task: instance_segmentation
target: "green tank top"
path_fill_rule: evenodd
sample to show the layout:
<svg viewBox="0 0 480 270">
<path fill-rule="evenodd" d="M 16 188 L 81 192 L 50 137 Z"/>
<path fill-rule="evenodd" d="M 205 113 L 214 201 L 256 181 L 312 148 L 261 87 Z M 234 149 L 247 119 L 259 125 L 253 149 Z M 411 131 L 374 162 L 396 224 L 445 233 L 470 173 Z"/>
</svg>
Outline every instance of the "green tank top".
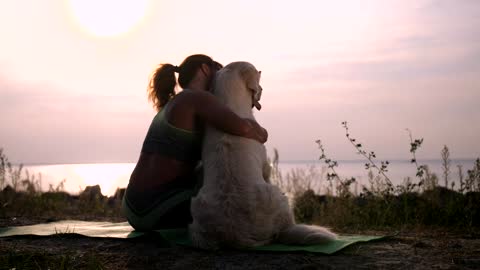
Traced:
<svg viewBox="0 0 480 270">
<path fill-rule="evenodd" d="M 157 113 L 153 119 L 146 136 L 142 148 L 142 152 L 162 154 L 176 159 L 180 161 L 185 161 L 187 162 L 200 160 L 201 156 L 201 133 L 190 131 L 175 127 L 168 122 L 165 115 L 166 108 L 169 104 L 167 103 L 162 110 Z"/>
</svg>

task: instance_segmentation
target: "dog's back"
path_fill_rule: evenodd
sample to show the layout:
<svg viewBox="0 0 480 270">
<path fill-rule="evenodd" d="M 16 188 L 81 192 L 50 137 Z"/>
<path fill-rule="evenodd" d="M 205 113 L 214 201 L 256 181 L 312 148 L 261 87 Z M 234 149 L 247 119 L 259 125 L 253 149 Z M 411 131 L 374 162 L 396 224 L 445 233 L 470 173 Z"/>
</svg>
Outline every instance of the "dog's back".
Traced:
<svg viewBox="0 0 480 270">
<path fill-rule="evenodd" d="M 258 163 L 258 159 L 264 158 L 258 152 L 260 144 L 254 141 L 225 134 L 213 145 L 204 147 L 204 183 L 199 193 L 192 201 L 192 213 L 194 221 L 190 229 L 198 233 L 191 233 L 195 244 L 204 248 L 215 248 L 221 246 L 246 247 L 259 245 L 270 242 L 272 238 L 271 232 L 274 224 L 269 225 L 271 219 L 264 219 L 270 217 L 273 209 L 278 209 L 279 205 L 274 204 L 269 184 L 261 181 L 262 172 L 259 166 L 253 167 L 249 164 Z M 217 131 L 209 130 L 208 133 Z"/>
</svg>

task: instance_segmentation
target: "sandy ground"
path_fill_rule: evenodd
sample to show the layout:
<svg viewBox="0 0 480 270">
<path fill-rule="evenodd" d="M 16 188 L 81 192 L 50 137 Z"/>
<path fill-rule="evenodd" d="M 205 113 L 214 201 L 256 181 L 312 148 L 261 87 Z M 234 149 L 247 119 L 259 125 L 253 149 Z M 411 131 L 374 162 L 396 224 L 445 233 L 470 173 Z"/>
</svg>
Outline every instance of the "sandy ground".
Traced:
<svg viewBox="0 0 480 270">
<path fill-rule="evenodd" d="M 134 239 L 109 239 L 89 238 L 73 234 L 58 235 L 46 237 L 21 236 L 15 237 L 0 238 L 0 259 L 6 260 L 2 256 L 42 254 L 53 258 L 68 254 L 69 258 L 69 264 L 76 268 L 88 268 L 85 261 L 94 259 L 106 269 L 480 269 L 480 233 L 471 233 L 463 234 L 438 231 L 408 232 L 401 232 L 396 236 L 388 239 L 375 242 L 353 245 L 333 255 L 326 255 L 306 253 L 284 253 L 227 251 L 209 252 L 178 246 L 170 246 L 152 236 Z M 0 219 L 0 226 L 28 225 L 46 221 L 39 219 L 35 220 L 22 218 L 14 219 Z M 370 231 L 361 233 L 383 235 L 387 232 Z"/>
</svg>

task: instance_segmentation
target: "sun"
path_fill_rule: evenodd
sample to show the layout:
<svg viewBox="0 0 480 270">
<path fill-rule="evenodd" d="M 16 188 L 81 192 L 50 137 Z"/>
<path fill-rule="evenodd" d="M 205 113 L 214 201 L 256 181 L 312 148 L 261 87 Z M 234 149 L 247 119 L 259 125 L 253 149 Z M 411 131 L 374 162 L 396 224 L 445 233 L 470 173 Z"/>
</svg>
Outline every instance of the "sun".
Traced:
<svg viewBox="0 0 480 270">
<path fill-rule="evenodd" d="M 76 23 L 85 31 L 95 36 L 102 37 L 118 36 L 131 31 L 135 26 L 139 25 L 146 15 L 148 5 L 150 0 L 68 0 L 69 8 Z"/>
</svg>

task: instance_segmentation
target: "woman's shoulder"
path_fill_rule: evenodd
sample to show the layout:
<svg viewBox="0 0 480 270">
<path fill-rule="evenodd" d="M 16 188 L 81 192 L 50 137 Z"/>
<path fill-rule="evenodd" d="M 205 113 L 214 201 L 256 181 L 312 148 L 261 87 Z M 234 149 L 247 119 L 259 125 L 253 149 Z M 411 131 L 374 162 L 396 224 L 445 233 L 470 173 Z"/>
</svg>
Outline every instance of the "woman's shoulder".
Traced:
<svg viewBox="0 0 480 270">
<path fill-rule="evenodd" d="M 196 111 L 204 105 L 208 106 L 212 103 L 206 95 L 204 95 L 208 93 L 201 93 L 207 91 L 199 91 L 193 90 L 185 89 L 175 95 L 175 96 L 172 100 L 168 102 L 172 108 L 174 107 L 178 109 L 182 108 L 181 110 L 187 109 Z"/>
<path fill-rule="evenodd" d="M 179 94 L 196 96 L 213 95 L 208 91 L 197 90 L 193 90 L 186 88 L 185 88 Z"/>
</svg>

